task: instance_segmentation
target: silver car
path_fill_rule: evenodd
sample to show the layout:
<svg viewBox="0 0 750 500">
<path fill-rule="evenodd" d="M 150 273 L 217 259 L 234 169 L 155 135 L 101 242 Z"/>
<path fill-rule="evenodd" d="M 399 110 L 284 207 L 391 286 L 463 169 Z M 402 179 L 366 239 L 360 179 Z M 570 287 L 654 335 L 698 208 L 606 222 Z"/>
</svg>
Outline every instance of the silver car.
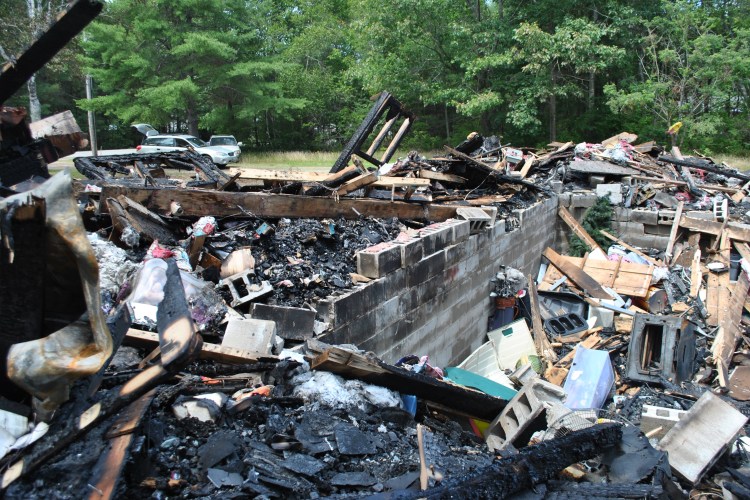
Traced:
<svg viewBox="0 0 750 500">
<path fill-rule="evenodd" d="M 225 166 L 230 163 L 236 163 L 239 159 L 239 152 L 227 147 L 221 146 L 211 146 L 203 140 L 193 136 L 181 134 L 157 134 L 146 137 L 141 145 L 137 146 L 136 151 L 144 153 L 152 153 L 174 151 L 180 151 L 191 148 L 206 159 L 211 161 L 218 166 Z"/>
</svg>

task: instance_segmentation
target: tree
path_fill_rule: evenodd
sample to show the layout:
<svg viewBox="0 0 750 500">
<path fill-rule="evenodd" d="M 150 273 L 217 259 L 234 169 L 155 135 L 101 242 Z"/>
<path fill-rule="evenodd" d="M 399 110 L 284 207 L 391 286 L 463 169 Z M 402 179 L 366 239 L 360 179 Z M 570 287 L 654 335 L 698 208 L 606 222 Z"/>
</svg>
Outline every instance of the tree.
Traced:
<svg viewBox="0 0 750 500">
<path fill-rule="evenodd" d="M 632 77 L 619 84 L 612 81 L 605 89 L 610 107 L 628 119 L 637 128 L 654 138 L 663 139 L 665 132 L 673 122 L 682 121 L 684 125 L 678 143 L 688 137 L 690 145 L 711 144 L 721 150 L 747 148 L 750 141 L 747 125 L 749 114 L 748 82 L 750 78 L 750 33 L 747 26 L 747 15 L 740 16 L 740 4 L 731 2 L 701 3 L 685 0 L 661 2 L 662 15 L 644 23 L 638 54 L 638 66 Z"/>
<path fill-rule="evenodd" d="M 236 135 L 249 134 L 252 128 L 247 124 L 260 117 L 264 118 L 267 139 L 272 135 L 269 119 L 270 114 L 281 114 L 304 105 L 304 101 L 284 96 L 275 78 L 284 65 L 277 62 L 273 44 L 269 43 L 267 15 L 272 9 L 271 2 L 245 2 L 241 0 L 184 0 L 176 4 L 167 0 L 114 0 L 107 4 L 106 13 L 90 27 L 84 47 L 86 66 L 98 84 L 100 95 L 90 102 L 79 101 L 80 106 L 94 109 L 127 124 L 145 120 L 158 128 L 170 131 L 186 130 L 198 136 L 200 129 L 226 132 L 240 122 L 246 125 L 242 132 L 233 130 Z"/>
</svg>

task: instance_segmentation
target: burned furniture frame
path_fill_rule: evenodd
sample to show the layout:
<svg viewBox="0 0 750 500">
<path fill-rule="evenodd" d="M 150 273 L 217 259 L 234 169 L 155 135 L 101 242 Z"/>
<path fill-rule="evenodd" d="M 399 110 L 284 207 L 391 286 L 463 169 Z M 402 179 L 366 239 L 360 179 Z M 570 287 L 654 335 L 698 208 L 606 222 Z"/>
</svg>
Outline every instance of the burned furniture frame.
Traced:
<svg viewBox="0 0 750 500">
<path fill-rule="evenodd" d="M 627 378 L 631 380 L 661 384 L 666 380 L 677 383 L 690 379 L 695 371 L 695 337 L 693 325 L 677 316 L 665 316 L 637 313 L 634 318 L 628 352 L 627 371 Z"/>
<path fill-rule="evenodd" d="M 403 138 L 410 129 L 415 118 L 414 114 L 404 109 L 401 103 L 388 92 L 383 91 L 363 121 L 348 142 L 330 171 L 332 173 L 338 172 L 346 167 L 352 155 L 355 155 L 378 167 L 388 162 L 398 147 Z M 383 154 L 380 159 L 373 157 L 396 122 L 403 118 L 403 122 Z M 365 152 L 362 148 L 364 144 L 384 115 L 385 121 L 382 127 Z"/>
</svg>

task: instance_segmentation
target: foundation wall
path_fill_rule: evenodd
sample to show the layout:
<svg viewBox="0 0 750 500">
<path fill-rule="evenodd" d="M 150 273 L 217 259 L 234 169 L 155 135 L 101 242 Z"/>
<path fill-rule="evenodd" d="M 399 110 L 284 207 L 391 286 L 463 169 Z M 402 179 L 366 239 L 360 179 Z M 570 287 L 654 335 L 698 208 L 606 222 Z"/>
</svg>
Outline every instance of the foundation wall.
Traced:
<svg viewBox="0 0 750 500">
<path fill-rule="evenodd" d="M 543 249 L 555 244 L 558 198 L 552 197 L 524 210 L 514 212 L 520 223 L 517 229 L 506 232 L 506 220 L 500 218 L 491 226 L 477 234 L 468 235 L 467 222 L 449 221 L 427 230 L 422 238 L 424 252 L 419 260 L 414 261 L 413 254 L 402 253 L 401 266 L 345 295 L 318 302 L 318 314 L 332 326 L 332 330 L 321 335 L 320 340 L 332 344 L 352 343 L 364 350 L 371 351 L 387 362 L 392 363 L 409 354 L 429 355 L 431 362 L 439 366 L 455 365 L 486 341 L 487 320 L 493 310 L 490 298 L 490 280 L 502 265 L 512 266 L 536 277 Z M 389 269 L 393 267 L 392 260 L 383 258 Z"/>
</svg>

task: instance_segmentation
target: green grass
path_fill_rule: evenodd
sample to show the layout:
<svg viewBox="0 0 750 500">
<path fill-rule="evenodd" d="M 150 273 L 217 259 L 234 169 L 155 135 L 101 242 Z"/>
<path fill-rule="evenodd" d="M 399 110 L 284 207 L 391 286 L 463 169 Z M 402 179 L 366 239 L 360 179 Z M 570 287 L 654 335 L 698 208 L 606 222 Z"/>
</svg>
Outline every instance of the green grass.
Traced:
<svg viewBox="0 0 750 500">
<path fill-rule="evenodd" d="M 249 152 L 243 153 L 238 164 L 232 164 L 230 167 L 275 169 L 298 168 L 326 171 L 332 167 L 339 155 L 337 152 L 286 151 L 288 152 L 273 152 L 255 153 Z"/>
<path fill-rule="evenodd" d="M 750 170 L 750 156 L 744 156 L 722 155 L 721 154 L 713 156 L 714 161 L 721 164 L 722 162 L 733 168 L 735 168 L 741 171 L 745 171 Z"/>
</svg>

